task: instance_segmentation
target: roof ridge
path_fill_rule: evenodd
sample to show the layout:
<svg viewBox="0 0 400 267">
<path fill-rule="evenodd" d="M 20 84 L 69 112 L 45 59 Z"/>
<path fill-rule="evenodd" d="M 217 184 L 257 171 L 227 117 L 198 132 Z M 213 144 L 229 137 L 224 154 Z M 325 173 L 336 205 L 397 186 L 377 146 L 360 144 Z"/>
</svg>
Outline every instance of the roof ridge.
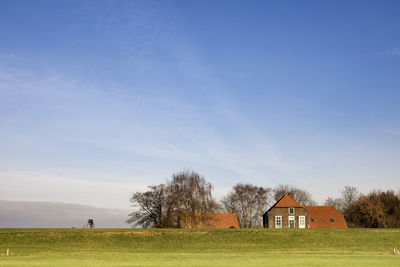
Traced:
<svg viewBox="0 0 400 267">
<path fill-rule="evenodd" d="M 336 208 L 334 206 L 326 205 L 305 205 L 302 207 L 311 207 L 326 208 Z"/>
<path fill-rule="evenodd" d="M 281 197 L 278 201 L 269 208 L 264 214 L 268 213 L 272 208 L 277 207 L 283 208 L 284 207 L 303 207 L 303 205 L 302 205 L 295 200 L 289 193 L 286 193 L 285 195 Z M 277 206 L 285 197 L 289 197 L 289 201 L 290 203 L 285 206 Z"/>
</svg>

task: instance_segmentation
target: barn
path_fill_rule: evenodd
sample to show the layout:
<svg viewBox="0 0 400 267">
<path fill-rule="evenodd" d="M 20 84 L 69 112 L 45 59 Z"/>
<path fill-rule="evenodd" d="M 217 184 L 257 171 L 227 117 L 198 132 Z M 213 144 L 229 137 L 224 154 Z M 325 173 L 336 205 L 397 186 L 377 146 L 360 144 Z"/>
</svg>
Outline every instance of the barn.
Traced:
<svg viewBox="0 0 400 267">
<path fill-rule="evenodd" d="M 192 223 L 191 218 L 187 218 L 187 223 L 180 221 L 180 228 L 215 228 L 219 229 L 230 228 L 240 228 L 237 215 L 233 213 L 211 212 L 203 214 L 202 219 L 200 219 L 201 215 L 200 213 L 195 213 L 195 217 L 196 223 Z"/>
<path fill-rule="evenodd" d="M 343 214 L 331 206 L 303 206 L 309 212 L 310 222 L 309 221 L 310 228 L 348 228 Z"/>
<path fill-rule="evenodd" d="M 271 207 L 263 216 L 263 224 L 264 228 L 337 228 L 347 228 L 346 222 L 342 213 L 341 213 L 333 207 L 329 206 L 302 206 L 288 194 L 286 194 L 273 205 Z"/>
</svg>

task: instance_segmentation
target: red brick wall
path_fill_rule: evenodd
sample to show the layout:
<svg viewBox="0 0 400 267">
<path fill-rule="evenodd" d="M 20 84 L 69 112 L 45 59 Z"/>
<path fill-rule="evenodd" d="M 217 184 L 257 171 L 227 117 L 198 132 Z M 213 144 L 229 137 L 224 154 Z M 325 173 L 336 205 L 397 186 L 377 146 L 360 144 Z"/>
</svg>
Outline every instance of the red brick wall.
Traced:
<svg viewBox="0 0 400 267">
<path fill-rule="evenodd" d="M 282 216 L 282 228 L 289 228 L 289 216 L 294 216 L 295 220 L 295 228 L 299 228 L 299 216 L 305 216 L 305 228 L 309 228 L 309 212 L 305 209 L 301 207 L 298 207 L 294 208 L 294 214 L 289 214 L 289 208 L 287 207 L 275 207 L 268 211 L 268 212 L 265 216 L 264 221 L 267 220 L 267 225 L 263 226 L 266 227 L 271 228 L 275 228 L 275 216 Z"/>
</svg>

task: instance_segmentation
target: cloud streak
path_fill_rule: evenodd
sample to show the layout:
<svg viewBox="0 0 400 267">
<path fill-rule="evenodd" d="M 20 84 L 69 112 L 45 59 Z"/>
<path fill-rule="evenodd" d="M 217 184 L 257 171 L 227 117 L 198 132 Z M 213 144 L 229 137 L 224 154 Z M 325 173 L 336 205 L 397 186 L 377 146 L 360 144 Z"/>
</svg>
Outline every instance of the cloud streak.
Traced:
<svg viewBox="0 0 400 267">
<path fill-rule="evenodd" d="M 377 55 L 382 56 L 389 56 L 387 57 L 394 56 L 400 56 L 400 48 L 390 48 L 392 49 L 387 49 L 377 53 L 379 54 Z"/>
</svg>

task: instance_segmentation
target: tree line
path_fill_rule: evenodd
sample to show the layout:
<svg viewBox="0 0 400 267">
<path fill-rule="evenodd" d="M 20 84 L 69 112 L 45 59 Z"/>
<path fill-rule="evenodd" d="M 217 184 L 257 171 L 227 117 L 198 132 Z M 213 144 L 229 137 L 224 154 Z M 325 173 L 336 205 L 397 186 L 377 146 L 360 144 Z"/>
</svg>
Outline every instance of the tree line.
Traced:
<svg viewBox="0 0 400 267">
<path fill-rule="evenodd" d="M 356 187 L 345 186 L 341 193 L 341 197 L 337 198 L 329 198 L 326 200 L 325 205 L 333 206 L 337 209 L 342 212 L 349 227 L 385 228 L 396 228 L 400 227 L 400 190 L 397 194 L 392 190 L 383 191 L 379 190 L 374 190 L 366 194 L 361 194 Z"/>
<path fill-rule="evenodd" d="M 310 193 L 295 186 L 282 184 L 272 188 L 240 183 L 233 186 L 232 190 L 218 202 L 212 196 L 213 186 L 202 176 L 195 171 L 185 170 L 174 174 L 162 184 L 149 186 L 147 191 L 132 193 L 130 201 L 135 210 L 130 214 L 127 222 L 134 227 L 182 228 L 193 228 L 207 222 L 209 213 L 214 212 L 228 212 L 235 213 L 238 217 L 240 228 L 255 228 L 262 227 L 262 216 L 268 208 L 286 194 L 290 194 L 294 199 L 302 205 L 316 205 Z M 400 193 L 396 194 L 392 191 L 373 191 L 366 195 L 360 194 L 355 187 L 346 186 L 341 192 L 341 196 L 337 198 L 329 197 L 324 204 L 333 206 L 344 214 L 349 227 L 400 227 Z"/>
</svg>

